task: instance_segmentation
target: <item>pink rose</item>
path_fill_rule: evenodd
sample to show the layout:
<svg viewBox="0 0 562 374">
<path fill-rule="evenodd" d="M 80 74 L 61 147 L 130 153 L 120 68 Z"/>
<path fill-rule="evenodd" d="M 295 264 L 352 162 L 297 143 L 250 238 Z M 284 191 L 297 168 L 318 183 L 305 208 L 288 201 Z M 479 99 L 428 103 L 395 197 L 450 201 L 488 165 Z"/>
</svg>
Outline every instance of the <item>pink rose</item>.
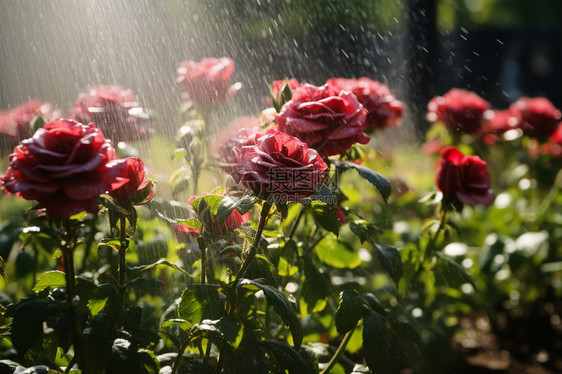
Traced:
<svg viewBox="0 0 562 374">
<path fill-rule="evenodd" d="M 298 139 L 282 132 L 277 132 L 257 138 L 256 144 L 242 147 L 241 152 L 237 155 L 238 163 L 237 173 L 242 184 L 259 196 L 263 198 L 273 197 L 279 201 L 295 201 L 311 195 L 315 192 L 318 184 L 323 177 L 323 173 L 327 166 L 317 152 Z"/>
<path fill-rule="evenodd" d="M 37 200 L 50 215 L 62 218 L 67 218 L 74 214 L 84 211 L 95 213 L 99 210 L 96 200 L 99 195 L 120 187 L 129 180 L 120 176 L 125 168 L 124 160 L 116 160 L 113 145 L 94 124 L 84 125 L 71 120 L 60 120 L 47 124 L 36 132 L 33 138 L 24 140 L 9 157 L 9 166 L 5 176 L 1 178 L 2 188 L 9 194 L 14 194 L 27 200 Z"/>
<path fill-rule="evenodd" d="M 357 98 L 360 103 L 364 106 L 367 112 L 367 117 L 365 123 L 367 129 L 381 130 L 391 126 L 398 126 L 403 114 L 403 103 L 397 100 L 391 93 L 387 86 L 379 82 L 365 77 L 357 79 L 331 78 L 326 83 L 339 89 L 352 92 Z"/>
<path fill-rule="evenodd" d="M 10 110 L 0 112 L 0 133 L 6 137 L 12 142 L 16 144 L 22 140 L 32 136 L 31 121 L 38 115 L 42 115 L 45 121 L 49 122 L 61 117 L 61 113 L 57 110 L 53 110 L 51 104 L 34 100 L 24 103 Z"/>
<path fill-rule="evenodd" d="M 428 113 L 427 117 L 430 122 L 443 122 L 447 128 L 471 134 L 479 131 L 484 121 L 484 112 L 490 108 L 489 103 L 476 94 L 465 90 L 454 88 L 441 97 L 441 96 L 434 97 L 428 104 Z"/>
<path fill-rule="evenodd" d="M 236 83 L 230 86 L 230 80 L 235 68 L 235 64 L 233 60 L 226 57 L 217 59 L 213 58 L 204 58 L 199 62 L 189 60 L 183 61 L 177 71 L 178 75 L 177 82 L 181 84 L 185 91 L 186 98 L 200 105 L 205 106 L 214 104 L 225 101 L 235 95 L 241 89 L 241 83 Z"/>
<path fill-rule="evenodd" d="M 118 86 L 110 86 L 100 85 L 92 87 L 86 92 L 80 93 L 75 102 L 75 106 L 69 110 L 70 118 L 82 123 L 87 123 L 94 122 L 99 129 L 111 139 L 116 142 L 123 141 L 133 141 L 147 138 L 149 136 L 148 123 L 148 116 L 139 105 L 136 101 L 131 90 L 125 89 Z"/>
<path fill-rule="evenodd" d="M 494 144 L 498 135 L 502 135 L 506 132 L 517 128 L 517 119 L 512 111 L 508 109 L 500 111 L 493 111 L 491 115 L 483 125 L 476 135 L 483 142 L 490 145 Z"/>
<path fill-rule="evenodd" d="M 302 86 L 303 84 L 292 78 L 293 79 L 277 80 L 273 81 L 271 85 L 271 95 L 275 100 L 279 100 L 279 95 L 281 90 L 286 83 L 290 87 L 291 91 L 293 91 Z"/>
<path fill-rule="evenodd" d="M 341 91 L 334 87 L 329 85 L 318 87 L 306 84 L 293 91 L 292 99 L 283 106 L 280 112 L 276 117 L 280 130 L 298 138 L 317 151 L 321 156 L 327 156 L 340 154 L 348 150 L 354 143 L 366 144 L 370 139 L 368 135 L 363 132 L 366 116 L 366 112 L 353 93 Z"/>
<path fill-rule="evenodd" d="M 518 121 L 518 127 L 522 130 L 524 134 L 534 137 L 545 138 L 549 137 L 556 129 L 561 117 L 561 112 L 547 99 L 543 97 L 535 98 L 531 98 L 523 97 L 511 105 L 510 109 Z"/>
<path fill-rule="evenodd" d="M 490 188 L 491 184 L 486 162 L 482 160 L 477 156 L 465 156 L 455 147 L 449 146 L 442 150 L 440 159 L 436 175 L 436 185 L 443 194 L 445 199 L 458 200 L 472 206 L 479 204 L 489 205 L 494 201 L 494 196 Z"/>
</svg>

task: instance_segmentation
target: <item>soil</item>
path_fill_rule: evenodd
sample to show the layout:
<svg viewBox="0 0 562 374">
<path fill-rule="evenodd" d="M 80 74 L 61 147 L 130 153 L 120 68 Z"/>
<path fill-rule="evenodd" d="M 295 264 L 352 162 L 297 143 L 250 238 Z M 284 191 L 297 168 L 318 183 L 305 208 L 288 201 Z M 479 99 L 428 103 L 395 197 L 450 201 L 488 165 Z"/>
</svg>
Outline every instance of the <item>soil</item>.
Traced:
<svg viewBox="0 0 562 374">
<path fill-rule="evenodd" d="M 526 317 L 516 317 L 512 311 L 501 309 L 497 312 L 493 325 L 486 316 L 466 316 L 461 318 L 461 325 L 463 332 L 454 336 L 454 343 L 459 359 L 458 369 L 455 374 L 528 374 L 562 374 L 562 300 L 540 301 Z"/>
</svg>

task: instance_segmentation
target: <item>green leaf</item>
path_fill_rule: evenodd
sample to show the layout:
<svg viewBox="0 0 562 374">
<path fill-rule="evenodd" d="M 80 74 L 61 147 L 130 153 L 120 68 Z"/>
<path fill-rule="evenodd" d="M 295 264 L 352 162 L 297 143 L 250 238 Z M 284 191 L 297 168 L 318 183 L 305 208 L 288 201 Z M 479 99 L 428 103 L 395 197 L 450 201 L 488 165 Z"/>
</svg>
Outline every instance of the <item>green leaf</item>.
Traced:
<svg viewBox="0 0 562 374">
<path fill-rule="evenodd" d="M 238 211 L 241 215 L 246 213 L 252 209 L 256 205 L 257 199 L 253 196 L 249 195 L 245 195 L 241 197 L 229 196 L 225 196 L 220 202 L 217 209 L 217 218 L 219 225 L 227 218 L 231 215 L 234 210 Z"/>
<path fill-rule="evenodd" d="M 323 310 L 325 308 L 327 299 L 330 294 L 331 286 L 329 276 L 320 272 L 313 262 L 311 257 L 308 255 L 303 256 L 303 274 L 304 278 L 302 282 L 302 298 L 306 301 L 308 314 L 309 313 Z"/>
<path fill-rule="evenodd" d="M 81 350 L 78 353 L 78 363 L 83 372 L 88 373 L 96 374 L 105 372 L 105 368 L 111 357 L 112 353 L 112 348 L 113 342 L 117 335 L 117 330 L 115 320 L 105 313 L 98 313 L 86 326 L 82 331 L 81 344 L 77 347 Z"/>
<path fill-rule="evenodd" d="M 22 299 L 16 306 L 14 310 L 11 331 L 11 339 L 14 347 L 21 356 L 30 348 L 43 333 L 43 322 L 49 317 L 55 314 L 59 313 L 59 308 L 55 301 L 44 299 Z"/>
<path fill-rule="evenodd" d="M 277 268 L 277 272 L 280 276 L 285 277 L 290 277 L 297 273 L 299 269 L 298 266 L 291 265 L 284 257 L 280 257 L 279 260 Z"/>
<path fill-rule="evenodd" d="M 355 169 L 359 174 L 362 177 L 375 186 L 385 201 L 386 202 L 391 192 L 391 186 L 389 180 L 385 177 L 378 173 L 373 171 L 365 166 L 359 165 L 352 162 L 338 161 L 337 160 L 333 162 L 338 170 L 344 172 L 349 169 Z"/>
<path fill-rule="evenodd" d="M 60 271 L 49 271 L 39 275 L 38 280 L 31 291 L 41 291 L 48 287 L 52 289 L 60 287 L 65 287 L 66 285 L 65 274 Z"/>
<path fill-rule="evenodd" d="M 380 263 L 385 271 L 390 275 L 396 283 L 403 274 L 403 266 L 400 254 L 396 247 L 388 245 L 380 245 L 373 243 L 374 253 Z"/>
<path fill-rule="evenodd" d="M 348 289 L 341 292 L 340 295 L 340 301 L 335 318 L 336 327 L 339 334 L 342 335 L 354 329 L 357 325 L 363 314 L 362 306 L 363 304 L 361 299 L 356 291 Z"/>
<path fill-rule="evenodd" d="M 476 285 L 470 276 L 468 275 L 463 267 L 452 259 L 448 257 L 444 254 L 441 252 L 437 251 L 436 253 L 438 258 L 444 261 L 448 266 L 459 274 L 464 282 L 471 284 L 474 288 L 476 291 L 477 289 Z"/>
<path fill-rule="evenodd" d="M 90 299 L 87 304 L 89 309 L 92 316 L 96 316 L 105 306 L 108 300 L 108 298 L 103 298 L 105 299 Z"/>
<path fill-rule="evenodd" d="M 311 201 L 309 208 L 312 212 L 316 223 L 320 225 L 323 228 L 333 233 L 337 236 L 339 234 L 339 230 L 340 224 L 332 209 L 325 203 L 320 201 Z"/>
<path fill-rule="evenodd" d="M 226 196 L 220 195 L 204 195 L 206 196 L 201 196 L 197 198 L 192 202 L 192 206 L 195 211 L 200 219 L 202 219 L 201 214 L 203 214 L 202 210 L 209 209 L 210 214 L 216 215 L 218 211 L 218 208 L 221 202 Z M 200 205 L 202 201 L 204 201 L 204 205 Z"/>
<path fill-rule="evenodd" d="M 186 275 L 190 276 L 192 275 L 182 269 L 178 266 L 172 263 L 165 259 L 161 259 L 156 262 L 151 264 L 137 266 L 135 267 L 127 268 L 127 270 L 130 274 L 129 275 L 130 278 L 135 278 L 141 273 L 147 270 L 154 268 L 158 266 L 166 266 L 181 272 Z"/>
<path fill-rule="evenodd" d="M 389 332 L 386 326 L 385 321 L 380 315 L 366 307 L 363 318 L 364 331 L 363 329 L 363 347 L 365 360 L 369 368 L 375 373 L 383 372 L 388 363 L 387 362 L 390 350 L 390 339 Z"/>
<path fill-rule="evenodd" d="M 201 322 L 203 318 L 213 319 L 217 319 L 221 317 L 223 309 L 223 303 L 220 297 L 219 287 L 215 285 L 203 284 L 192 284 L 183 292 L 178 308 L 178 317 L 188 321 L 193 324 Z"/>
<path fill-rule="evenodd" d="M 329 236 L 327 236 L 319 242 L 315 248 L 316 254 L 320 260 L 328 265 L 338 268 L 342 268 L 353 269 L 360 265 L 362 261 L 359 256 L 350 245 L 343 241 L 341 241 Z"/>
<path fill-rule="evenodd" d="M 151 180 L 149 180 L 145 187 L 133 193 L 130 199 L 131 202 L 136 205 L 143 205 L 149 202 L 150 200 L 151 199 L 147 200 L 154 186 L 154 182 Z"/>
<path fill-rule="evenodd" d="M 269 286 L 247 279 L 242 279 L 239 283 L 238 287 L 244 288 L 248 286 L 255 288 L 256 287 L 263 291 L 267 301 L 280 316 L 284 322 L 289 328 L 292 335 L 295 348 L 296 350 L 300 347 L 303 337 L 302 327 L 294 309 L 285 294 Z"/>
<path fill-rule="evenodd" d="M 234 348 L 238 348 L 243 336 L 243 329 L 241 324 L 236 322 L 234 319 L 228 317 L 224 317 L 218 320 L 204 320 L 193 327 L 199 329 L 197 335 L 207 338 L 220 345 L 225 341 Z"/>
<path fill-rule="evenodd" d="M 165 285 L 164 284 L 164 283 L 159 280 L 150 278 L 136 278 L 124 284 L 123 287 L 129 287 L 137 289 L 146 290 L 156 290 Z"/>
<path fill-rule="evenodd" d="M 289 374 L 311 374 L 315 373 L 314 369 L 311 365 L 309 361 L 305 360 L 302 355 L 286 343 L 274 340 L 266 340 L 261 343 L 265 349 L 273 355 L 283 372 L 288 371 Z"/>
<path fill-rule="evenodd" d="M 171 319 L 167 320 L 162 323 L 161 327 L 164 328 L 172 326 L 179 326 L 181 330 L 186 331 L 187 331 L 191 328 L 192 324 L 188 321 L 181 319 L 177 318 L 179 319 Z"/>
<path fill-rule="evenodd" d="M 43 128 L 43 127 L 46 123 L 45 119 L 44 118 L 41 114 L 39 114 L 32 120 L 30 124 L 32 132 L 33 133 L 35 133 L 38 129 Z"/>
</svg>

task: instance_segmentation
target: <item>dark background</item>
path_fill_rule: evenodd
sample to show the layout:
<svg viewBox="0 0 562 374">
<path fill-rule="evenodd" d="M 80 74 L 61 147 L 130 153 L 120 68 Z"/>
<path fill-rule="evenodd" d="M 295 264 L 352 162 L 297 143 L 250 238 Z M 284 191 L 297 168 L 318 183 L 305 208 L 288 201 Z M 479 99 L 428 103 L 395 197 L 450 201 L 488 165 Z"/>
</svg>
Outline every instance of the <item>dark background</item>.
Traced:
<svg viewBox="0 0 562 374">
<path fill-rule="evenodd" d="M 182 89 L 175 83 L 176 69 L 180 60 L 227 56 L 233 58 L 237 65 L 234 79 L 243 82 L 245 87 L 227 110 L 225 118 L 262 111 L 269 81 L 290 77 L 320 85 L 332 76 L 353 77 L 367 76 L 387 83 L 398 98 L 407 102 L 409 110 L 400 134 L 410 140 L 415 129 L 420 133 L 427 125 L 424 119 L 426 102 L 435 94 L 442 94 L 453 86 L 474 90 L 498 108 L 504 108 L 521 96 L 546 96 L 562 109 L 562 75 L 559 68 L 562 62 L 562 2 L 558 0 L 525 1 L 519 0 L 328 0 L 313 2 L 308 0 L 184 1 L 179 0 L 114 2 L 110 1 L 49 1 L 11 0 L 0 2 L 0 108 L 6 109 L 33 98 L 51 102 L 66 114 L 79 92 L 94 84 L 117 84 L 133 89 L 141 103 L 155 111 L 158 130 L 170 135 L 175 132 Z"/>
</svg>

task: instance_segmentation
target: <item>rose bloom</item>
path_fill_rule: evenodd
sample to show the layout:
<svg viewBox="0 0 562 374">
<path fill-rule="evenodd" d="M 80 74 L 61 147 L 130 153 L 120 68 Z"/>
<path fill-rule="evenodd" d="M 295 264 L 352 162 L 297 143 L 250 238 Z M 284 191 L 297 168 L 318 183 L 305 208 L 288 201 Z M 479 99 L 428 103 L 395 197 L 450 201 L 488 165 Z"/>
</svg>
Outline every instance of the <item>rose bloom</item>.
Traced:
<svg viewBox="0 0 562 374">
<path fill-rule="evenodd" d="M 293 91 L 292 99 L 283 106 L 280 112 L 276 117 L 280 130 L 298 138 L 317 151 L 321 156 L 329 156 L 344 153 L 355 143 L 366 144 L 370 139 L 368 135 L 363 132 L 367 112 L 352 93 L 340 90 L 330 85 L 318 87 L 306 84 Z"/>
<path fill-rule="evenodd" d="M 484 112 L 490 108 L 489 103 L 473 92 L 455 88 L 441 96 L 434 97 L 428 104 L 428 112 L 427 117 L 430 122 L 435 122 L 439 121 L 444 123 L 446 127 L 452 130 L 456 130 L 471 134 L 479 131 L 484 121 Z"/>
<path fill-rule="evenodd" d="M 109 194 L 116 199 L 123 205 L 132 199 L 137 191 L 139 191 L 146 187 L 150 181 L 145 176 L 145 166 L 141 159 L 133 157 L 130 157 L 124 160 L 125 167 L 120 176 L 121 177 L 128 180 L 128 182 L 120 187 L 109 192 Z M 150 198 L 152 194 L 151 190 L 147 195 L 140 198 L 139 200 L 131 201 L 134 204 Z"/>
<path fill-rule="evenodd" d="M 561 112 L 547 99 L 543 97 L 533 98 L 523 97 L 511 105 L 510 109 L 518 121 L 518 127 L 522 130 L 524 134 L 534 137 L 543 138 L 548 138 L 556 130 L 561 117 Z"/>
<path fill-rule="evenodd" d="M 206 226 L 206 229 L 212 234 L 224 234 L 230 232 L 239 227 L 243 224 L 248 222 L 249 220 L 250 213 L 248 212 L 242 215 L 237 210 L 233 210 L 231 214 L 221 223 L 218 222 L 218 218 L 215 214 L 212 218 L 212 221 L 210 225 Z M 175 230 L 185 233 L 199 233 L 199 230 L 185 225 L 181 225 L 180 224 L 181 228 L 176 227 Z M 191 207 L 194 201 L 194 200 L 208 194 L 203 194 L 199 196 L 193 196 L 189 199 L 188 203 Z M 193 211 L 194 216 L 196 211 Z M 203 221 L 202 224 L 206 224 Z"/>
<path fill-rule="evenodd" d="M 476 135 L 480 140 L 489 145 L 491 145 L 495 143 L 497 136 L 501 135 L 507 132 L 507 131 L 517 129 L 517 119 L 509 108 L 505 110 L 497 111 L 489 111 L 490 115 Z"/>
<path fill-rule="evenodd" d="M 341 90 L 350 91 L 356 96 L 358 100 L 365 108 L 367 112 L 367 117 L 365 123 L 367 129 L 381 130 L 391 126 L 398 126 L 403 114 L 403 103 L 396 99 L 391 93 L 387 86 L 379 82 L 365 77 L 357 79 L 332 78 L 327 81 L 327 84 L 331 85 Z"/>
<path fill-rule="evenodd" d="M 252 191 L 258 196 L 264 198 L 272 196 L 282 202 L 295 201 L 309 196 L 316 192 L 317 185 L 323 177 L 323 173 L 327 166 L 318 153 L 314 149 L 309 149 L 307 145 L 298 139 L 282 132 L 276 132 L 257 139 L 256 144 L 242 147 L 241 152 L 237 155 L 239 168 L 236 172 L 240 178 L 240 183 Z"/>
<path fill-rule="evenodd" d="M 87 91 L 80 94 L 75 102 L 75 106 L 69 110 L 70 118 L 84 124 L 94 122 L 99 129 L 109 138 L 116 142 L 123 141 L 134 141 L 147 138 L 149 136 L 148 123 L 148 116 L 136 101 L 131 90 L 116 86 L 99 85 L 92 87 Z"/>
<path fill-rule="evenodd" d="M 494 201 L 494 196 L 490 188 L 491 186 L 490 177 L 487 167 L 487 163 L 476 156 L 465 156 L 455 147 L 449 146 L 442 150 L 440 159 L 436 175 L 436 185 L 443 194 L 444 198 L 449 199 L 458 200 L 472 206 L 479 204 L 489 205 Z"/>
<path fill-rule="evenodd" d="M 204 58 L 199 62 L 188 60 L 181 62 L 180 66 L 177 71 L 178 75 L 177 82 L 183 86 L 186 98 L 202 106 L 206 106 L 216 104 L 225 101 L 235 95 L 241 89 L 241 83 L 236 83 L 230 86 L 230 80 L 235 68 L 235 64 L 233 60 L 227 57 L 217 58 Z"/>
<path fill-rule="evenodd" d="M 47 123 L 61 117 L 60 111 L 52 109 L 51 104 L 34 100 L 24 103 L 10 110 L 0 112 L 0 133 L 11 142 L 17 144 L 22 140 L 32 136 L 31 121 L 38 115 L 42 115 Z"/>
<path fill-rule="evenodd" d="M 273 133 L 278 131 L 277 126 L 271 126 L 265 129 L 262 129 L 256 125 L 251 127 L 244 127 L 240 128 L 235 132 L 225 141 L 223 141 L 219 151 L 220 159 L 219 164 L 227 173 L 231 175 L 238 181 L 237 173 L 234 172 L 238 169 L 238 156 L 242 151 L 242 147 L 256 145 L 259 138 L 265 135 Z"/>
<path fill-rule="evenodd" d="M 47 124 L 36 132 L 33 138 L 24 140 L 9 157 L 9 166 L 5 175 L 1 180 L 3 189 L 9 194 L 14 194 L 27 200 L 37 200 L 41 208 L 45 208 L 48 214 L 64 219 L 83 211 L 95 213 L 99 210 L 96 200 L 99 195 L 118 188 L 129 181 L 120 176 L 125 168 L 124 160 L 115 160 L 115 152 L 112 144 L 94 124 L 84 125 L 71 120 L 60 119 Z"/>
</svg>

